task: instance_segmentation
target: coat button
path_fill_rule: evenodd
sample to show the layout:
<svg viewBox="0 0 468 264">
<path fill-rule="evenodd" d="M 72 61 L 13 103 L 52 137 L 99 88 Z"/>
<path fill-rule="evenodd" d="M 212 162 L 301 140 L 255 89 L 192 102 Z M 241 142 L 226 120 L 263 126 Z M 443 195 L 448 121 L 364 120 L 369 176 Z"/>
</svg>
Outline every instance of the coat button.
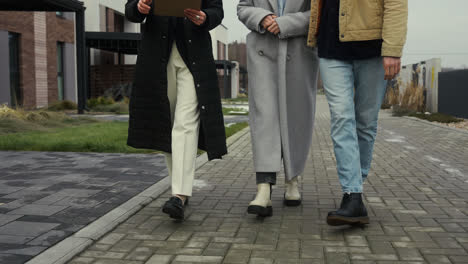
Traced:
<svg viewBox="0 0 468 264">
<path fill-rule="evenodd" d="M 287 60 L 289 61 L 291 59 L 290 55 L 287 55 Z"/>
<path fill-rule="evenodd" d="M 196 62 L 192 62 L 192 65 L 196 65 Z"/>
<path fill-rule="evenodd" d="M 341 36 L 341 38 L 344 38 L 345 37 L 343 33 Z"/>
<path fill-rule="evenodd" d="M 198 87 L 200 87 L 200 84 L 195 85 Z"/>
<path fill-rule="evenodd" d="M 259 51 L 258 53 L 261 57 L 262 55 L 263 57 L 264 53 L 263 51 Z"/>
<path fill-rule="evenodd" d="M 340 14 L 343 16 L 345 16 L 345 13 Z"/>
<path fill-rule="evenodd" d="M 200 109 L 205 110 L 205 106 L 204 105 L 200 107 L 202 108 Z"/>
<path fill-rule="evenodd" d="M 168 37 L 164 35 L 163 34 L 162 38 L 165 39 Z"/>
</svg>

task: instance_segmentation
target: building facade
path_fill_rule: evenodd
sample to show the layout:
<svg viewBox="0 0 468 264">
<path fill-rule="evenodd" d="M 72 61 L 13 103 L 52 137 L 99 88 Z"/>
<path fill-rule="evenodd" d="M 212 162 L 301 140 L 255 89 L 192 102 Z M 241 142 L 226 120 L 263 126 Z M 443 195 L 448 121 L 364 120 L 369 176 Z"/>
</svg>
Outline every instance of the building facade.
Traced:
<svg viewBox="0 0 468 264">
<path fill-rule="evenodd" d="M 46 12 L 0 12 L 0 103 L 15 107 L 23 107 L 27 109 L 43 107 L 53 102 L 61 100 L 69 100 L 76 101 L 77 96 L 76 92 L 75 47 L 74 13 Z"/>
<path fill-rule="evenodd" d="M 228 60 L 229 55 L 228 48 L 228 28 L 221 24 L 210 32 L 212 40 L 212 46 L 214 58 L 216 60 Z"/>
<path fill-rule="evenodd" d="M 126 0 L 82 0 L 86 8 L 85 19 L 85 27 L 87 32 L 119 32 L 136 33 L 140 32 L 140 25 L 129 21 L 125 17 L 125 8 Z M 135 64 L 136 60 L 136 56 L 132 55 L 120 55 L 113 53 L 92 49 L 90 56 L 90 65 L 112 65 Z"/>
<path fill-rule="evenodd" d="M 90 49 L 89 64 L 90 62 L 89 79 L 89 88 L 87 94 L 89 98 L 102 96 L 106 90 L 118 86 L 127 85 L 133 81 L 134 71 L 134 65 L 136 62 L 136 55 L 129 55 L 119 54 L 97 49 Z M 86 9 L 85 18 L 85 27 L 87 32 L 99 32 L 136 33 L 140 32 L 140 25 L 129 21 L 125 17 L 125 8 L 126 0 L 83 0 Z"/>
<path fill-rule="evenodd" d="M 64 100 L 77 101 L 75 32 L 74 13 L 48 12 L 0 12 L 0 104 L 6 104 L 13 107 L 23 107 L 27 109 L 43 107 L 57 101 Z M 87 93 L 88 97 L 97 97 L 102 95 L 105 90 L 121 85 L 127 85 L 133 82 L 136 59 L 136 55 L 124 55 L 96 49 L 89 49 L 89 88 Z M 140 25 L 129 21 L 124 17 L 126 0 L 83 0 L 86 9 L 85 16 L 85 27 L 87 32 L 117 32 L 136 33 L 140 32 Z M 228 60 L 228 31 L 225 26 L 221 25 L 211 32 L 212 37 L 213 53 L 215 60 Z M 224 76 L 224 71 L 219 69 L 219 75 Z"/>
<path fill-rule="evenodd" d="M 229 59 L 230 61 L 234 61 L 238 63 L 239 71 L 239 93 L 246 94 L 248 94 L 248 82 L 247 59 L 247 50 L 246 43 L 241 43 L 236 41 L 234 42 L 229 44 L 228 48 L 229 52 Z"/>
</svg>

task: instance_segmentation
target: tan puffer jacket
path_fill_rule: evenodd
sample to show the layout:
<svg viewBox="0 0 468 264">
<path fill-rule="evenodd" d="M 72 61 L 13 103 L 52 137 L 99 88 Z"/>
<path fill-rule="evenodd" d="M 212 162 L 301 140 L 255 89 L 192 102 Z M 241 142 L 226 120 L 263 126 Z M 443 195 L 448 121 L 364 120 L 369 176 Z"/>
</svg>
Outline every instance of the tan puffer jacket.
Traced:
<svg viewBox="0 0 468 264">
<path fill-rule="evenodd" d="M 395 57 L 401 57 L 406 38 L 407 31 L 408 9 L 408 0 L 340 0 L 339 25 L 339 37 L 342 42 L 361 41 L 383 39 L 382 56 Z M 308 41 L 308 45 L 313 47 L 316 46 L 317 36 L 320 20 L 322 2 L 327 0 L 311 0 L 311 15 Z"/>
</svg>

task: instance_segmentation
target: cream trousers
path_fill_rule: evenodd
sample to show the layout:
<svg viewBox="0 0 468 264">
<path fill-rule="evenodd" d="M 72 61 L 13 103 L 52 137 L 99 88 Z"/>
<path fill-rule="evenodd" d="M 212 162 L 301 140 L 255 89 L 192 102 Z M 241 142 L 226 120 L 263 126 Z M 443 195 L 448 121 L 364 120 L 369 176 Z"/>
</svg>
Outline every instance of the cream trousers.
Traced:
<svg viewBox="0 0 468 264">
<path fill-rule="evenodd" d="M 200 125 L 199 118 L 198 101 L 193 77 L 178 51 L 174 41 L 167 68 L 168 88 L 168 96 L 170 103 L 172 123 L 172 154 L 166 153 L 166 161 L 169 173 L 172 183 L 172 194 L 177 195 L 192 196 L 193 181 L 195 173 L 198 145 L 199 129 Z"/>
</svg>

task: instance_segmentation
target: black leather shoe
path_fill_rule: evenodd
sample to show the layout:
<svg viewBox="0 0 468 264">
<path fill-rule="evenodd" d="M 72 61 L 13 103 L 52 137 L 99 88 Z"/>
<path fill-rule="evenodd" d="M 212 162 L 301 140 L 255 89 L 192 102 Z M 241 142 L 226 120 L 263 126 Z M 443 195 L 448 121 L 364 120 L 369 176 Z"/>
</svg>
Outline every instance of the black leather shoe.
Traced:
<svg viewBox="0 0 468 264">
<path fill-rule="evenodd" d="M 165 203 L 162 209 L 162 212 L 167 214 L 172 218 L 178 220 L 183 220 L 184 218 L 184 211 L 185 207 L 188 203 L 188 199 L 187 197 L 185 203 L 178 197 L 173 196 Z"/>
<path fill-rule="evenodd" d="M 369 224 L 369 219 L 366 207 L 365 207 L 363 202 L 361 193 L 352 193 L 350 194 L 344 194 L 341 204 L 340 209 L 336 211 L 329 212 L 327 219 L 327 223 L 332 226 L 351 225 L 362 225 Z"/>
</svg>

